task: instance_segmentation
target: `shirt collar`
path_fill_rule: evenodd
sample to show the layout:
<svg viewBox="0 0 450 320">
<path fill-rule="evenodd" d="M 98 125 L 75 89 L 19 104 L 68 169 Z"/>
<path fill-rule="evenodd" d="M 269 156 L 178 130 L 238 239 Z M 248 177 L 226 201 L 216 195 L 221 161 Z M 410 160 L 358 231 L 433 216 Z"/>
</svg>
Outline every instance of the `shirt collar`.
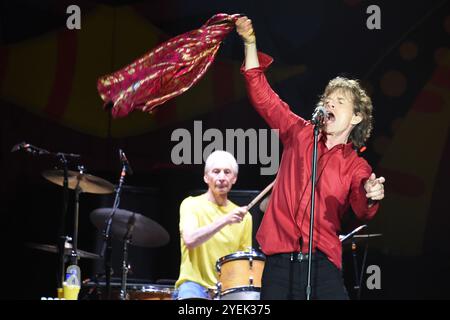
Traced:
<svg viewBox="0 0 450 320">
<path fill-rule="evenodd" d="M 340 144 L 335 146 L 336 149 L 341 149 L 343 154 L 344 158 L 347 158 L 354 150 L 354 146 L 352 142 L 351 141 L 345 144 Z M 323 142 L 323 143 L 326 148 L 325 141 L 325 135 L 322 134 L 322 132 L 319 133 L 319 138 L 318 140 Z"/>
</svg>

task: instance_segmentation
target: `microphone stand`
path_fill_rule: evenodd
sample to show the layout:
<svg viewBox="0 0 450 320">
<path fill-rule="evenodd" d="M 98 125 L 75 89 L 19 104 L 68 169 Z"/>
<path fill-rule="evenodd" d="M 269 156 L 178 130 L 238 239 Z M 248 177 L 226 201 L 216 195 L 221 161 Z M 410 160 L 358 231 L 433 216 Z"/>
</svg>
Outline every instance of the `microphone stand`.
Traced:
<svg viewBox="0 0 450 320">
<path fill-rule="evenodd" d="M 311 179 L 312 185 L 311 196 L 310 219 L 309 241 L 308 256 L 307 284 L 306 291 L 306 299 L 311 300 L 312 289 L 311 286 L 312 257 L 312 248 L 314 224 L 315 195 L 315 189 L 317 169 L 317 151 L 319 128 L 319 123 L 316 122 L 314 125 L 314 140 L 313 144 L 312 167 L 312 174 Z"/>
<path fill-rule="evenodd" d="M 111 299 L 111 283 L 110 285 L 111 277 L 111 273 L 112 241 L 111 237 L 112 227 L 112 221 L 116 211 L 120 203 L 120 197 L 127 170 L 125 164 L 123 164 L 118 186 L 116 190 L 115 198 L 112 211 L 108 219 L 103 232 L 104 238 L 104 242 L 103 247 L 101 252 L 101 256 L 104 257 L 105 279 L 106 281 L 107 299 Z"/>
<path fill-rule="evenodd" d="M 312 184 L 311 196 L 310 219 L 309 241 L 308 256 L 308 263 L 307 280 L 306 295 L 307 301 L 311 299 L 312 290 L 311 285 L 312 258 L 312 244 L 313 240 L 314 220 L 315 198 L 315 189 L 317 169 L 317 150 L 319 129 L 319 125 L 315 123 L 314 128 L 314 135 L 312 163 L 312 174 L 311 178 Z"/>
</svg>

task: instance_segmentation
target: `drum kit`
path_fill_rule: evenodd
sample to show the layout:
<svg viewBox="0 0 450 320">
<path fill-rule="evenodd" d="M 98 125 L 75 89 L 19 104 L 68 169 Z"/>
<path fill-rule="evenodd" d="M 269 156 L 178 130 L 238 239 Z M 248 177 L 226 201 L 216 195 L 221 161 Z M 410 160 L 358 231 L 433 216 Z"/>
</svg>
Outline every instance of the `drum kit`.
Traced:
<svg viewBox="0 0 450 320">
<path fill-rule="evenodd" d="M 159 286 L 147 284 L 140 287 L 138 295 L 135 287 L 129 295 L 126 291 L 127 286 L 128 258 L 128 245 L 153 248 L 166 245 L 170 239 L 168 232 L 160 225 L 151 219 L 141 214 L 118 208 L 100 208 L 90 212 L 90 219 L 94 226 L 101 231 L 105 230 L 110 219 L 110 233 L 112 237 L 119 240 L 123 240 L 123 268 L 120 298 L 134 299 L 137 297 L 141 298 L 145 296 L 166 298 L 169 291 L 172 290 L 170 286 L 162 288 Z M 114 185 L 104 179 L 85 173 L 84 167 L 78 166 L 79 171 L 75 171 L 67 170 L 67 188 L 75 191 L 74 229 L 72 237 L 65 236 L 64 249 L 64 263 L 70 262 L 76 265 L 79 259 L 91 259 L 96 260 L 105 259 L 105 253 L 97 254 L 82 250 L 77 248 L 78 236 L 79 193 L 102 194 L 112 194 L 115 190 Z M 46 170 L 41 175 L 47 180 L 59 186 L 64 186 L 64 170 Z M 61 254 L 58 245 L 31 243 L 26 244 L 31 248 L 52 253 Z"/>
<path fill-rule="evenodd" d="M 83 284 L 91 293 L 94 289 L 99 292 L 101 297 L 113 299 L 142 300 L 171 300 L 175 289 L 173 285 L 149 284 L 145 283 L 135 284 L 127 284 L 128 260 L 128 245 L 132 245 L 152 248 L 166 245 L 170 238 L 166 230 L 156 222 L 141 214 L 122 209 L 106 208 L 100 208 L 90 212 L 90 220 L 98 230 L 104 231 L 111 216 L 111 233 L 113 238 L 123 241 L 123 257 L 122 276 L 120 285 L 116 282 L 111 284 L 113 295 L 104 295 L 100 288 L 106 288 L 107 284 L 103 282 L 90 282 Z M 224 256 L 217 260 L 216 267 L 218 278 L 217 288 L 214 292 L 214 300 L 260 300 L 260 295 L 262 274 L 265 262 L 265 255 L 251 247 L 248 251 L 240 251 Z M 73 238 L 66 236 L 64 251 L 64 256 L 68 258 L 100 260 L 104 258 L 104 254 L 97 254 L 77 249 L 78 221 L 79 193 L 110 194 L 114 192 L 114 185 L 104 179 L 85 173 L 83 167 L 79 167 L 79 171 L 68 171 L 68 188 L 75 191 L 75 206 Z M 356 243 L 360 243 L 369 238 L 381 236 L 381 234 L 355 234 L 367 226 L 363 225 L 348 234 L 339 238 L 343 244 L 351 242 L 353 250 Z M 42 173 L 43 177 L 56 185 L 63 186 L 63 170 L 49 170 Z M 53 253 L 59 253 L 58 246 L 46 244 L 28 243 L 30 248 Z"/>
<path fill-rule="evenodd" d="M 111 233 L 113 238 L 123 241 L 123 257 L 122 276 L 120 286 L 117 282 L 112 284 L 112 295 L 104 295 L 99 288 L 106 288 L 107 284 L 97 281 L 83 284 L 90 292 L 94 290 L 100 291 L 100 296 L 112 299 L 143 300 L 171 300 L 175 289 L 173 285 L 163 285 L 142 283 L 138 284 L 127 284 L 128 260 L 128 245 L 132 245 L 152 248 L 166 245 L 170 238 L 166 230 L 155 221 L 138 213 L 116 208 L 100 208 L 90 212 L 90 220 L 98 230 L 103 231 L 107 228 L 108 221 L 111 217 Z M 217 259 L 216 266 L 218 281 L 213 299 L 220 300 L 260 300 L 260 295 L 262 274 L 265 262 L 265 255 L 250 247 L 249 251 L 239 251 Z M 73 238 L 66 236 L 64 251 L 65 260 L 74 259 L 75 263 L 79 259 L 90 259 L 97 260 L 104 259 L 104 253 L 100 254 L 91 253 L 77 248 L 79 197 L 79 193 L 104 194 L 110 194 L 114 192 L 114 185 L 104 179 L 85 173 L 83 167 L 79 167 L 79 171 L 68 171 L 68 188 L 75 191 L 75 206 Z M 351 242 L 354 250 L 355 244 L 373 237 L 381 236 L 381 234 L 356 234 L 367 225 L 363 225 L 348 234 L 339 238 L 343 244 Z M 53 183 L 60 186 L 64 185 L 63 170 L 49 170 L 42 173 L 43 177 Z M 53 253 L 59 253 L 58 246 L 46 244 L 28 243 L 30 248 Z"/>
</svg>

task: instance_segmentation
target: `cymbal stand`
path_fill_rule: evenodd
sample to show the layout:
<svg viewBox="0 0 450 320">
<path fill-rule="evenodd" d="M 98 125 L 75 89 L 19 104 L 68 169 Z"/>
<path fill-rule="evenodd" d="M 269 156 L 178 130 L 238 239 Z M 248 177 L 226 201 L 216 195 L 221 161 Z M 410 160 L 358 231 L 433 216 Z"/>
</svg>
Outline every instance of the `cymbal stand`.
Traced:
<svg viewBox="0 0 450 320">
<path fill-rule="evenodd" d="M 62 211 L 58 233 L 57 245 L 58 251 L 57 285 L 57 291 L 58 297 L 62 295 L 63 285 L 65 273 L 65 245 L 67 238 L 65 235 L 65 220 L 67 215 L 68 209 L 69 188 L 68 185 L 68 162 L 67 158 L 72 158 L 77 159 L 81 157 L 79 154 L 56 152 L 51 152 L 45 149 L 37 147 L 26 142 L 22 142 L 14 146 L 11 151 L 15 151 L 22 150 L 32 154 L 34 156 L 51 156 L 57 159 L 62 164 L 63 170 L 63 192 Z"/>
<path fill-rule="evenodd" d="M 111 236 L 112 228 L 112 222 L 116 211 L 119 206 L 120 202 L 120 197 L 127 170 L 125 165 L 123 165 L 119 182 L 116 192 L 115 198 L 112 210 L 109 216 L 103 232 L 104 238 L 104 242 L 103 247 L 101 252 L 101 256 L 104 257 L 105 277 L 106 283 L 107 299 L 110 300 L 111 298 L 111 287 L 110 282 L 111 274 L 112 242 Z"/>
<path fill-rule="evenodd" d="M 67 236 L 65 234 L 65 220 L 67 215 L 68 209 L 68 199 L 69 195 L 68 180 L 68 166 L 66 157 L 62 153 L 58 158 L 62 164 L 63 168 L 63 208 L 60 222 L 60 226 L 58 234 L 58 242 L 57 240 L 59 266 L 58 270 L 57 279 L 58 283 L 57 284 L 58 296 L 60 296 L 62 292 L 63 288 L 63 284 L 65 275 L 65 244 L 67 240 Z"/>
<path fill-rule="evenodd" d="M 357 296 L 357 300 L 361 300 L 362 284 L 364 271 L 366 263 L 367 253 L 368 253 L 369 237 L 367 237 L 365 244 L 363 260 L 362 260 L 360 277 L 359 280 L 358 285 Z"/>
<path fill-rule="evenodd" d="M 355 238 L 352 238 L 351 246 L 352 256 L 354 271 L 354 285 L 353 289 L 357 292 L 359 292 L 360 288 L 359 283 L 358 266 L 357 259 L 357 248 L 355 240 Z"/>
<path fill-rule="evenodd" d="M 130 218 L 129 217 L 127 228 L 127 232 L 124 237 L 123 248 L 123 255 L 122 274 L 121 285 L 120 296 L 120 300 L 126 300 L 127 298 L 126 285 L 127 279 L 127 275 L 130 267 L 128 263 L 128 246 L 131 242 L 132 235 L 132 231 L 133 231 L 136 219 L 135 217 L 135 213 L 134 212 Z"/>
<path fill-rule="evenodd" d="M 77 177 L 77 184 L 75 188 L 75 199 L 74 220 L 74 225 L 73 238 L 71 256 L 71 262 L 73 265 L 77 265 L 78 261 L 77 242 L 78 244 L 78 233 L 79 211 L 79 195 L 82 191 L 80 187 L 80 182 L 85 170 L 84 166 L 78 166 L 79 174 Z"/>
<path fill-rule="evenodd" d="M 361 272 L 361 279 L 358 273 L 357 252 L 357 247 L 354 235 L 363 229 L 369 227 L 365 224 L 360 226 L 359 226 L 351 232 L 341 238 L 340 239 L 341 243 L 350 238 L 351 238 L 351 245 L 352 257 L 354 272 L 354 286 L 353 288 L 357 294 L 357 298 L 359 301 L 361 290 L 361 283 L 362 275 L 364 271 L 362 269 Z M 364 266 L 364 261 L 363 264 Z"/>
</svg>

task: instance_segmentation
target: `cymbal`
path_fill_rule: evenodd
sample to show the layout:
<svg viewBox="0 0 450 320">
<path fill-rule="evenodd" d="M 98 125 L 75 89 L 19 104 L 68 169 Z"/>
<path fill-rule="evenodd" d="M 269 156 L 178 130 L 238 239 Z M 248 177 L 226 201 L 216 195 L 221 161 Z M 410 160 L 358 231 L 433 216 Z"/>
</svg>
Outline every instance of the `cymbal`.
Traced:
<svg viewBox="0 0 450 320">
<path fill-rule="evenodd" d="M 53 253 L 58 253 L 58 249 L 56 245 L 43 244 L 31 243 L 27 243 L 27 246 L 31 248 L 40 250 Z M 88 252 L 83 250 L 77 249 L 77 253 L 80 258 L 96 259 L 100 259 L 100 256 L 96 254 Z M 66 244 L 66 246 L 64 252 L 65 255 L 70 256 L 72 252 L 72 246 Z"/>
<path fill-rule="evenodd" d="M 354 242 L 359 243 L 363 241 L 365 241 L 369 238 L 373 238 L 382 236 L 382 234 L 357 234 L 347 239 L 342 242 L 343 244 L 348 243 L 352 243 L 352 237 L 354 241 Z"/>
<path fill-rule="evenodd" d="M 135 220 L 134 227 L 131 232 L 131 244 L 133 245 L 145 247 L 157 247 L 165 245 L 169 242 L 170 236 L 166 230 L 156 222 L 149 218 L 137 213 L 122 209 L 116 209 L 112 222 L 111 230 L 113 237 L 120 240 L 123 240 L 127 232 L 129 219 L 135 214 Z M 91 221 L 100 231 L 104 231 L 107 220 L 112 212 L 112 208 L 100 208 L 91 212 L 90 217 Z"/>
<path fill-rule="evenodd" d="M 73 190 L 76 188 L 78 180 L 80 181 L 79 186 L 82 192 L 98 194 L 108 194 L 114 192 L 114 185 L 107 181 L 101 178 L 85 173 L 81 174 L 80 172 L 68 170 L 68 187 Z M 63 186 L 64 176 L 63 170 L 47 170 L 42 173 L 43 177 L 51 182 L 61 186 Z"/>
</svg>

